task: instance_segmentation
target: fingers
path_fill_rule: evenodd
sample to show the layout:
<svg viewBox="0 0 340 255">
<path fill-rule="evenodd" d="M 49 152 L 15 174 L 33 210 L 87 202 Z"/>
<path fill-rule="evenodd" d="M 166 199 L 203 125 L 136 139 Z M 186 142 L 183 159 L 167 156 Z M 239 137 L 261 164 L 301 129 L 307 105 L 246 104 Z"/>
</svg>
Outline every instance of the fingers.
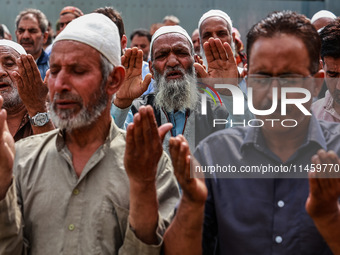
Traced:
<svg viewBox="0 0 340 255">
<path fill-rule="evenodd" d="M 228 58 L 228 62 L 233 63 L 236 65 L 236 62 L 234 57 L 233 56 L 233 52 L 231 46 L 226 42 L 224 43 L 223 44 L 223 48 L 224 48 L 226 53 L 228 57 L 227 60 Z"/>
<path fill-rule="evenodd" d="M 230 56 L 234 56 L 233 55 L 231 51 L 231 55 L 229 53 L 227 56 L 227 52 L 225 48 L 222 44 L 221 40 L 218 38 L 211 38 L 206 42 L 205 42 L 203 46 L 207 60 L 208 63 L 213 61 L 216 60 L 224 60 L 224 61 L 228 60 L 229 55 Z"/>
<path fill-rule="evenodd" d="M 48 81 L 50 73 L 50 69 L 49 68 L 46 72 L 45 78 L 43 82 L 46 87 L 48 87 Z"/>
<path fill-rule="evenodd" d="M 168 132 L 172 129 L 173 125 L 171 123 L 167 123 L 165 124 L 164 124 L 158 128 L 159 138 L 160 136 L 161 141 L 162 145 L 165 137 L 165 136 L 167 133 Z"/>
</svg>

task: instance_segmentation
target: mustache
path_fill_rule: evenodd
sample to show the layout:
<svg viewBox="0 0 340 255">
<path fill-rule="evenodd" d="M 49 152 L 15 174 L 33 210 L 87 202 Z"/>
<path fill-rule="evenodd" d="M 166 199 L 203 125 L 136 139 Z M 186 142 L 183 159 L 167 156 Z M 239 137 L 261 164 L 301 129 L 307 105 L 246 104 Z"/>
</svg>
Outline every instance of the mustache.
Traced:
<svg viewBox="0 0 340 255">
<path fill-rule="evenodd" d="M 26 38 L 28 39 L 24 38 L 20 40 L 20 44 L 25 43 L 29 43 L 33 44 L 35 42 L 33 40 Z"/>
<path fill-rule="evenodd" d="M 83 101 L 81 97 L 78 95 L 73 94 L 69 92 L 65 92 L 63 93 L 56 93 L 54 96 L 53 101 L 55 102 L 57 100 L 69 100 L 79 102 L 81 105 Z"/>
<path fill-rule="evenodd" d="M 4 83 L 11 86 L 13 85 L 13 82 L 8 78 L 0 78 L 0 83 Z"/>
</svg>

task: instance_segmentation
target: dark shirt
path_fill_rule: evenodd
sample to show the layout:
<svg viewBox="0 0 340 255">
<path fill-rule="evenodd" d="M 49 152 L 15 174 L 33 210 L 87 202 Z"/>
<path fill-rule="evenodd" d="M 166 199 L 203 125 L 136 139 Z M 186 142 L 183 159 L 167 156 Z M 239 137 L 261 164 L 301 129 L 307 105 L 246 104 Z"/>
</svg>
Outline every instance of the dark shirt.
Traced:
<svg viewBox="0 0 340 255">
<path fill-rule="evenodd" d="M 14 136 L 14 141 L 16 142 L 21 139 L 29 136 L 33 135 L 33 131 L 29 120 L 29 116 L 27 112 L 22 120 L 20 125 L 17 131 Z"/>
<path fill-rule="evenodd" d="M 42 52 L 40 56 L 37 60 L 37 65 L 42 78 L 44 81 L 46 74 L 46 72 L 49 68 L 49 57 L 43 49 Z"/>
<path fill-rule="evenodd" d="M 284 178 L 284 174 L 278 174 L 278 178 L 217 178 L 217 174 L 212 174 L 206 180 L 207 187 L 209 192 L 205 210 L 203 237 L 203 246 L 204 254 L 214 254 L 214 250 L 219 254 L 332 254 L 317 230 L 305 209 L 305 204 L 309 191 L 307 172 L 304 172 L 306 178 Z M 214 133 L 199 144 L 194 155 L 203 166 L 219 164 L 221 166 L 230 164 L 238 169 L 242 166 L 249 165 L 269 164 L 273 166 L 283 165 L 305 165 L 311 163 L 311 157 L 316 153 L 318 149 L 333 150 L 340 156 L 340 125 L 336 123 L 318 121 L 312 116 L 306 138 L 302 146 L 289 158 L 287 162 L 283 162 L 272 152 L 267 147 L 260 128 L 238 128 L 228 129 Z"/>
</svg>

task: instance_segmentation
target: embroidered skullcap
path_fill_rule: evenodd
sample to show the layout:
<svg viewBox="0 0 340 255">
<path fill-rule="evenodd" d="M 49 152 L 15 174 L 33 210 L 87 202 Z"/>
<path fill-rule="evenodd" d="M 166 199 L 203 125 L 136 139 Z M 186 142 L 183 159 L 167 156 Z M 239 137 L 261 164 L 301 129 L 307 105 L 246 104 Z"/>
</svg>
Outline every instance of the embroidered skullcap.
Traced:
<svg viewBox="0 0 340 255">
<path fill-rule="evenodd" d="M 178 25 L 173 25 L 175 26 L 165 26 L 161 27 L 153 34 L 152 39 L 150 45 L 150 49 L 152 53 L 152 47 L 154 42 L 159 36 L 170 33 L 178 33 L 185 36 L 188 40 L 190 44 L 192 49 L 194 48 L 193 45 L 191 38 L 185 29 Z"/>
<path fill-rule="evenodd" d="M 322 10 L 314 14 L 311 20 L 311 23 L 313 23 L 319 19 L 322 18 L 327 18 L 336 19 L 336 16 L 331 12 L 326 10 Z"/>
<path fill-rule="evenodd" d="M 203 14 L 198 23 L 198 27 L 200 30 L 200 27 L 204 20 L 211 17 L 220 17 L 227 21 L 227 22 L 230 26 L 230 28 L 234 27 L 232 25 L 231 17 L 230 19 L 229 15 L 224 12 L 220 10 L 211 10 Z"/>
<path fill-rule="evenodd" d="M 115 66 L 120 65 L 121 61 L 120 57 L 121 53 L 120 38 L 117 26 L 114 23 L 111 19 L 102 14 L 96 13 L 90 13 L 92 14 L 87 14 L 80 17 L 71 21 L 66 27 L 56 38 L 53 45 L 57 42 L 64 40 L 72 40 L 80 42 L 88 45 L 92 47 L 98 51 L 103 55 Z"/>
<path fill-rule="evenodd" d="M 1 39 L 0 42 L 0 46 L 6 46 L 10 47 L 16 51 L 20 54 L 25 54 L 25 55 L 27 54 L 24 48 L 19 44 L 13 41 L 4 39 Z"/>
<path fill-rule="evenodd" d="M 83 16 L 84 15 L 82 11 L 78 8 L 73 6 L 67 6 L 63 8 L 60 13 L 60 16 L 67 13 L 71 13 L 75 15 L 77 17 Z"/>
</svg>

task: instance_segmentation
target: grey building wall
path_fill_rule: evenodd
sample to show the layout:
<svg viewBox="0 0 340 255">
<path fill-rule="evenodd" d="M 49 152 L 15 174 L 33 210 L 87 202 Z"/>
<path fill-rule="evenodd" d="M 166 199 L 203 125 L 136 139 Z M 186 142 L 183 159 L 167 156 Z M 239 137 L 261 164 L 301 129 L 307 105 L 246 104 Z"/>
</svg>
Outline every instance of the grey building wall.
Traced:
<svg viewBox="0 0 340 255">
<path fill-rule="evenodd" d="M 22 10 L 26 8 L 36 8 L 42 10 L 47 16 L 54 26 L 59 16 L 60 10 L 67 5 L 73 5 L 79 7 L 84 13 L 88 13 L 99 7 L 108 6 L 113 6 L 121 13 L 125 24 L 126 32 L 128 38 L 133 29 L 141 27 L 149 29 L 151 23 L 161 22 L 164 16 L 172 14 L 179 18 L 183 27 L 187 30 L 189 34 L 197 27 L 198 20 L 203 13 L 211 9 L 220 9 L 228 13 L 232 19 L 235 27 L 237 27 L 241 33 L 243 42 L 245 39 L 245 35 L 251 26 L 270 12 L 277 10 L 293 10 L 304 14 L 310 18 L 313 14 L 319 10 L 324 9 L 330 10 L 338 16 L 340 15 L 340 0 L 311 1 L 281 0 L 167 0 L 169 1 L 161 0 L 75 0 L 71 1 L 63 0 L 0 0 L 0 23 L 5 23 L 8 27 L 14 37 L 15 25 L 14 23 L 16 15 Z"/>
</svg>

